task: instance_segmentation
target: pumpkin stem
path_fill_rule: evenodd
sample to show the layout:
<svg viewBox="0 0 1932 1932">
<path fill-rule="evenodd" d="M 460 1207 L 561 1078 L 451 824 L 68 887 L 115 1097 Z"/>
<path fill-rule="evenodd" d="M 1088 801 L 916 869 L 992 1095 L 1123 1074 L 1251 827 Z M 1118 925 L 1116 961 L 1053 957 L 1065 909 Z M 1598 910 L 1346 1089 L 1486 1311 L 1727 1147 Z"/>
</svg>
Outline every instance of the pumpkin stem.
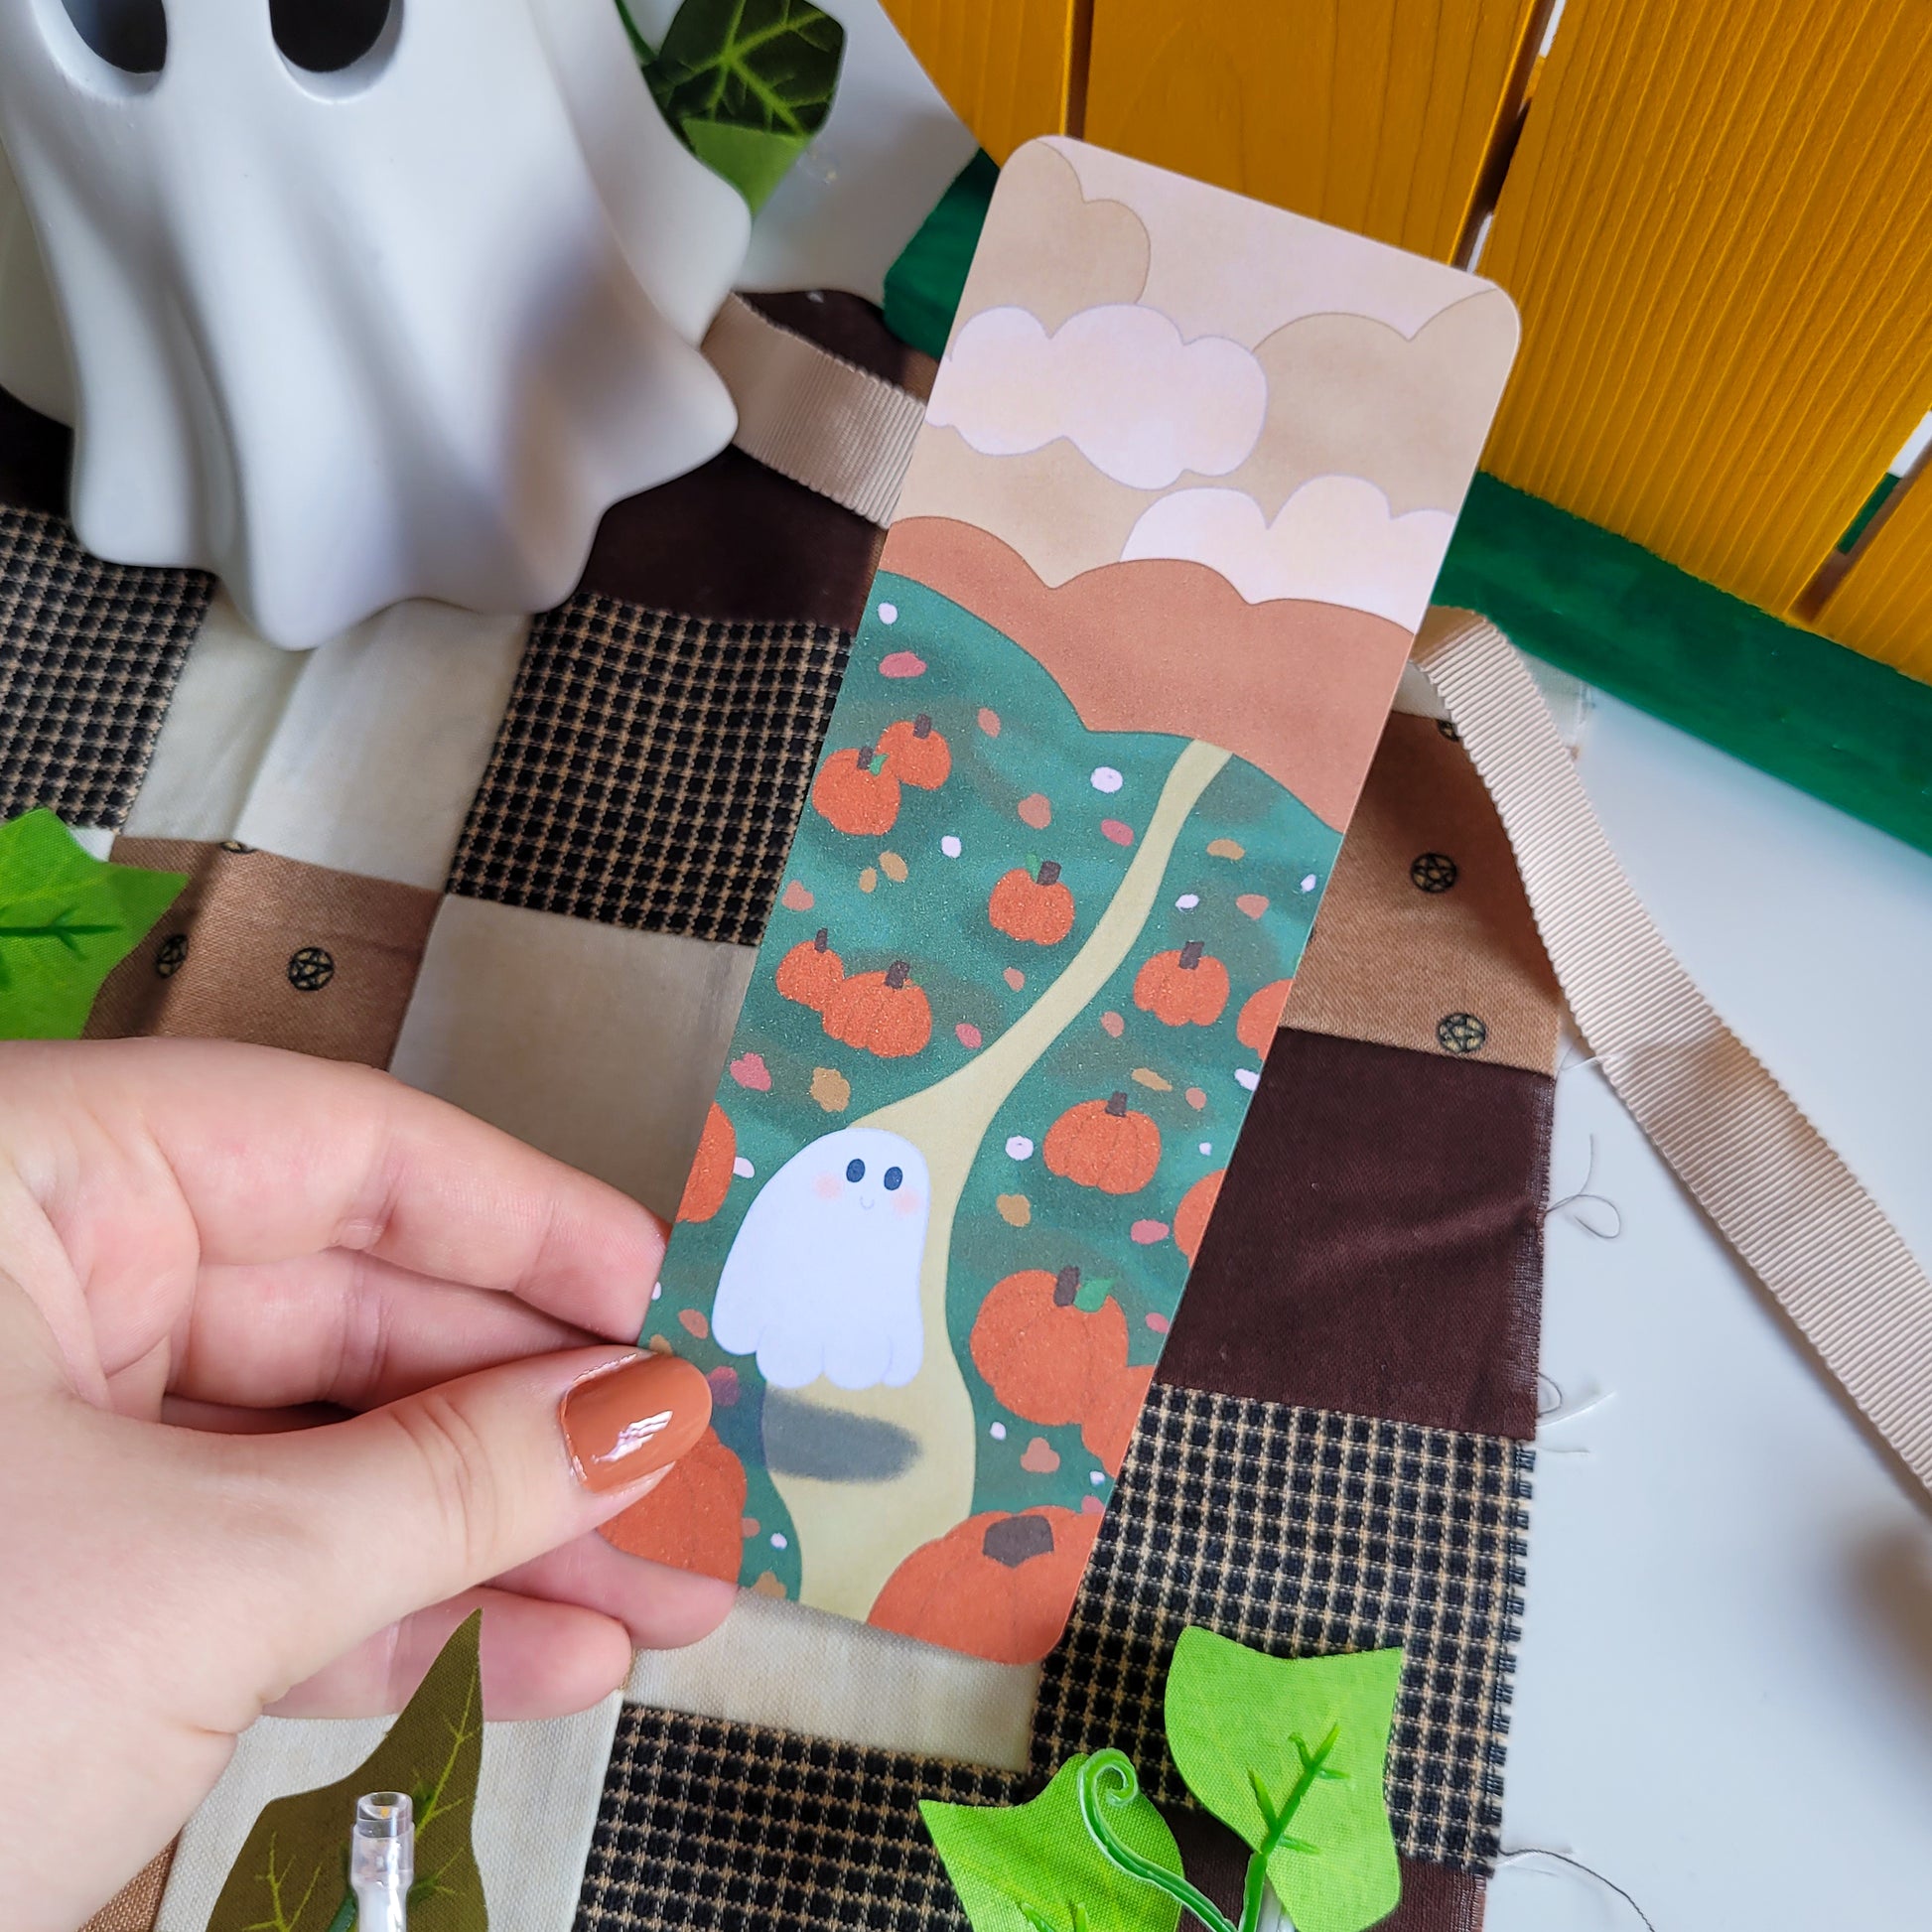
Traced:
<svg viewBox="0 0 1932 1932">
<path fill-rule="evenodd" d="M 1051 1554 L 1055 1548 L 1051 1522 L 1037 1513 L 1023 1513 L 998 1520 L 989 1525 L 982 1538 L 981 1549 L 985 1557 L 1010 1569 L 1017 1569 L 1035 1557 Z"/>
<path fill-rule="evenodd" d="M 829 927 L 820 927 L 814 935 L 813 944 L 816 951 L 823 953 L 828 950 L 829 942 Z"/>
<path fill-rule="evenodd" d="M 1127 1114 L 1129 1097 L 1125 1091 L 1116 1091 L 1109 1098 L 1105 1106 L 1105 1111 L 1108 1116 L 1115 1118 L 1123 1118 Z"/>
<path fill-rule="evenodd" d="M 921 713 L 916 716 L 913 727 L 913 737 L 922 741 L 931 735 L 933 727 L 932 720 L 929 714 Z"/>
<path fill-rule="evenodd" d="M 1054 1305 L 1060 1308 L 1070 1307 L 1075 1303 L 1081 1280 L 1079 1267 L 1070 1265 L 1059 1269 L 1051 1297 Z"/>
<path fill-rule="evenodd" d="M 1204 942 L 1198 939 L 1187 941 L 1180 950 L 1178 962 L 1180 969 L 1190 971 L 1197 969 L 1204 951 Z"/>
<path fill-rule="evenodd" d="M 897 991 L 904 988 L 909 974 L 909 964 L 902 960 L 893 962 L 886 972 L 884 982 L 887 988 Z"/>
<path fill-rule="evenodd" d="M 1056 883 L 1060 878 L 1062 869 L 1059 863 L 1047 860 L 1038 865 L 1037 883 L 1045 888 Z"/>
</svg>

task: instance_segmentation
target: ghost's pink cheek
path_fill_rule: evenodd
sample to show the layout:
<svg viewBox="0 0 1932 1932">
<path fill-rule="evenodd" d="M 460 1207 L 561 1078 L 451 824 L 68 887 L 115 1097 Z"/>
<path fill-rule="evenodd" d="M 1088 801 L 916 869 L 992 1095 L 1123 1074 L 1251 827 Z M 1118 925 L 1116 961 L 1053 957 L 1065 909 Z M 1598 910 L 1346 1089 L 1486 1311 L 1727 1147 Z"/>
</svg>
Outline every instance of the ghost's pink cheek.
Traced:
<svg viewBox="0 0 1932 1932">
<path fill-rule="evenodd" d="M 843 1184 L 841 1176 L 833 1172 L 821 1172 L 813 1177 L 812 1188 L 815 1195 L 821 1200 L 830 1201 L 837 1199 L 841 1193 Z"/>
<path fill-rule="evenodd" d="M 925 1204 L 923 1197 L 908 1188 L 900 1188 L 896 1195 L 896 1210 L 900 1217 L 907 1218 L 915 1216 L 922 1212 Z"/>
</svg>

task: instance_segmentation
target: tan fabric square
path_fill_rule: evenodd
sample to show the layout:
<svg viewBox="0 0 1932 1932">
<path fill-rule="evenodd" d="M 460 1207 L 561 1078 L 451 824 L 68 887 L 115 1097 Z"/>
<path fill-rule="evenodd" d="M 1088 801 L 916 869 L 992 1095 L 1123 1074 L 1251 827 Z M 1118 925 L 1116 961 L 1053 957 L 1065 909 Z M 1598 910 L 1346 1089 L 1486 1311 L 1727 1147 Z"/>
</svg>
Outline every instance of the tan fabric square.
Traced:
<svg viewBox="0 0 1932 1932">
<path fill-rule="evenodd" d="M 173 1842 L 159 1854 L 81 1928 L 79 1932 L 150 1932 L 154 1926 L 176 1849 Z"/>
<path fill-rule="evenodd" d="M 1352 821 L 1288 1005 L 1287 1019 L 1303 1030 L 1552 1072 L 1556 1061 L 1562 999 L 1531 914 L 1508 839 L 1480 777 L 1449 728 L 1428 718 L 1391 716 Z"/>
<path fill-rule="evenodd" d="M 289 1048 L 328 1058 L 386 1066 L 409 1001 L 440 894 L 319 867 L 236 845 L 122 837 L 112 847 L 116 862 L 188 873 L 191 882 L 171 909 L 103 985 L 86 1027 L 87 1037 L 154 1035 L 226 1038 Z"/>
</svg>

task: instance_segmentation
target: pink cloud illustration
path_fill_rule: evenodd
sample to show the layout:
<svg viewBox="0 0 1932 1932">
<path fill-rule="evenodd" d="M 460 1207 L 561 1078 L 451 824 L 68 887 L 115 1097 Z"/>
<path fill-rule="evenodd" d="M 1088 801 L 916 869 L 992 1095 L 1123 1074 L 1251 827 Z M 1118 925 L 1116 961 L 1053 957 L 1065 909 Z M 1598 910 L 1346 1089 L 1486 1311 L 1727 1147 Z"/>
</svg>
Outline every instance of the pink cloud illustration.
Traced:
<svg viewBox="0 0 1932 1932">
<path fill-rule="evenodd" d="M 1253 354 L 1219 336 L 1186 341 L 1165 313 L 1129 302 L 1082 309 L 1050 334 L 1030 311 L 1008 306 L 981 311 L 961 327 L 942 363 L 927 413 L 931 425 L 953 427 L 978 454 L 993 456 L 1027 455 L 1064 437 L 1106 476 L 1136 488 L 1167 488 L 1185 473 L 1215 478 L 1239 468 L 1254 448 L 1267 412 L 1267 381 Z"/>
<path fill-rule="evenodd" d="M 1413 631 L 1421 623 L 1455 520 L 1445 510 L 1419 509 L 1394 517 L 1382 489 L 1363 479 L 1334 475 L 1311 479 L 1293 493 L 1271 523 L 1253 498 L 1236 488 L 1204 487 L 1177 490 L 1153 502 L 1137 521 L 1123 550 L 1123 560 L 1163 558 L 1200 562 L 1228 579 L 1248 603 L 1300 598 L 1343 606 L 1384 617 Z"/>
</svg>

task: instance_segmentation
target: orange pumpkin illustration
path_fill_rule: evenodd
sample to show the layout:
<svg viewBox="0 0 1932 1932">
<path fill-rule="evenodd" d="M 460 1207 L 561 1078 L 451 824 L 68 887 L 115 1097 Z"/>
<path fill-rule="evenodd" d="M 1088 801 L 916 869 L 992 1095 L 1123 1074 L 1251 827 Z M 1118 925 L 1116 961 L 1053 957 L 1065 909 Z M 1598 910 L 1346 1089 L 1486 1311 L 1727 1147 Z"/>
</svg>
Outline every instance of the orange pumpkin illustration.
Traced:
<svg viewBox="0 0 1932 1932">
<path fill-rule="evenodd" d="M 1129 1108 L 1126 1092 L 1116 1092 L 1107 1099 L 1079 1103 L 1060 1115 L 1047 1132 L 1042 1156 L 1049 1173 L 1114 1195 L 1132 1193 L 1152 1180 L 1162 1156 L 1159 1126 L 1149 1116 Z"/>
<path fill-rule="evenodd" d="M 1190 1186 L 1182 1197 L 1173 1217 L 1173 1238 L 1190 1264 L 1196 1260 L 1202 1238 L 1218 1197 L 1225 1174 L 1225 1169 L 1204 1174 Z"/>
<path fill-rule="evenodd" d="M 1082 1424 L 1081 1441 L 1110 1476 L 1118 1476 L 1153 1379 L 1153 1366 L 1124 1367 L 1097 1393 L 1095 1402 Z"/>
<path fill-rule="evenodd" d="M 1075 903 L 1069 888 L 1060 880 L 1061 867 L 1051 860 L 1040 863 L 1036 877 L 1032 877 L 1021 867 L 1006 873 L 995 886 L 989 900 L 989 919 L 995 928 L 1014 938 L 1049 946 L 1064 939 L 1074 924 Z"/>
<path fill-rule="evenodd" d="M 710 1108 L 675 1217 L 680 1222 L 706 1222 L 715 1216 L 725 1201 L 733 1175 L 736 1153 L 735 1129 L 723 1109 L 715 1101 Z"/>
<path fill-rule="evenodd" d="M 676 1461 L 658 1485 L 647 1495 L 602 1526 L 604 1539 L 630 1555 L 734 1583 L 739 1580 L 744 1545 L 743 1526 L 748 1490 L 746 1472 L 738 1456 L 708 1428 L 699 1443 Z"/>
<path fill-rule="evenodd" d="M 1236 1021 L 1236 1036 L 1241 1044 L 1265 1059 L 1279 1029 L 1283 1012 L 1293 985 L 1293 978 L 1268 983 L 1257 989 L 1243 1004 Z"/>
<path fill-rule="evenodd" d="M 950 775 L 952 761 L 948 741 L 934 729 L 930 715 L 921 712 L 914 720 L 895 722 L 880 734 L 877 750 L 888 759 L 888 766 L 900 783 L 927 790 L 940 788 Z"/>
<path fill-rule="evenodd" d="M 999 1401 L 1019 1417 L 1047 1426 L 1082 1422 L 1095 1402 L 1095 1392 L 1105 1388 L 1127 1364 L 1128 1338 L 1125 1313 L 1111 1296 L 1090 1311 L 1077 1307 L 1081 1271 L 1069 1265 L 1054 1274 L 1037 1268 L 1007 1276 L 990 1291 L 975 1319 L 969 1342 L 973 1361 Z"/>
<path fill-rule="evenodd" d="M 1100 1514 L 1047 1506 L 1015 1514 L 992 1512 L 975 1515 L 908 1555 L 892 1575 L 872 1606 L 868 1620 L 876 1626 L 1002 1663 L 1031 1663 L 1045 1657 L 1062 1633 L 1102 1518 Z"/>
<path fill-rule="evenodd" d="M 1177 951 L 1166 951 L 1147 960 L 1136 977 L 1133 998 L 1138 1009 L 1151 1012 L 1167 1026 L 1211 1025 L 1220 1018 L 1229 997 L 1230 985 L 1227 970 L 1221 962 L 1205 952 L 1203 941 L 1189 940 Z"/>
<path fill-rule="evenodd" d="M 901 788 L 887 759 L 869 746 L 834 753 L 825 760 L 814 781 L 810 797 L 814 806 L 837 830 L 850 835 L 874 836 L 889 831 L 897 818 Z"/>
<path fill-rule="evenodd" d="M 909 965 L 903 960 L 894 962 L 886 971 L 847 976 L 829 996 L 822 1010 L 822 1029 L 830 1037 L 888 1059 L 918 1053 L 927 1043 L 931 1033 L 931 1010 L 924 992 L 908 979 Z"/>
<path fill-rule="evenodd" d="M 827 1000 L 844 979 L 843 964 L 838 954 L 829 947 L 829 929 L 821 926 L 811 939 L 801 941 L 788 950 L 776 968 L 775 989 L 784 998 L 822 1013 Z"/>
</svg>

